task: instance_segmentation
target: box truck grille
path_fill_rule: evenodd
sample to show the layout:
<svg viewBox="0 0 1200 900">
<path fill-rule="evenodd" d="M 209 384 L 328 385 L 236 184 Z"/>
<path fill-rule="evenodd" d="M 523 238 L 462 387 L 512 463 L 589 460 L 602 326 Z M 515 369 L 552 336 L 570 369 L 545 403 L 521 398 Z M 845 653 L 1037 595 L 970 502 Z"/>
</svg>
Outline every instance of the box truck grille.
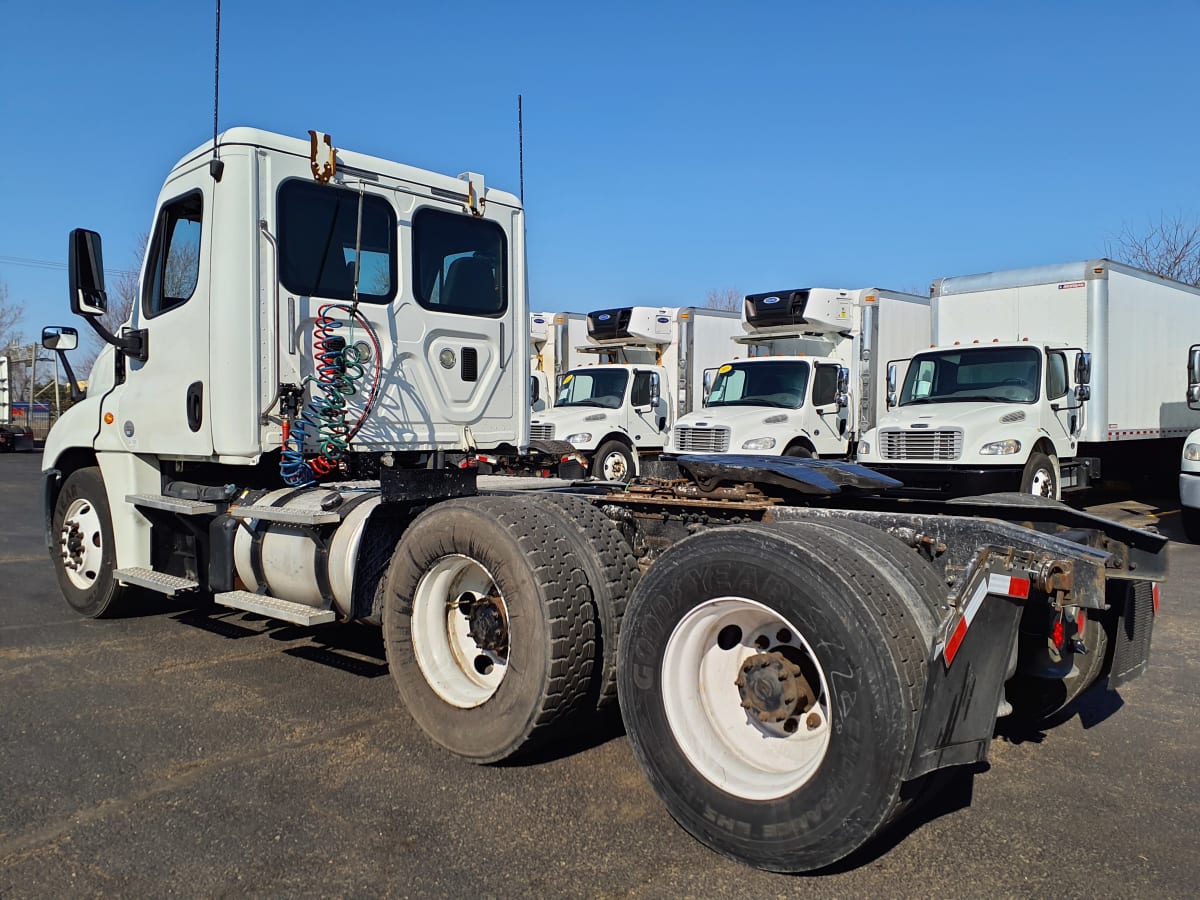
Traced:
<svg viewBox="0 0 1200 900">
<path fill-rule="evenodd" d="M 964 433 L 960 430 L 902 430 L 892 429 L 882 431 L 881 454 L 884 459 L 893 460 L 954 460 L 961 457 Z"/>
<path fill-rule="evenodd" d="M 677 426 L 675 430 L 676 444 L 679 452 L 728 452 L 730 434 L 729 428 L 724 427 L 707 427 Z"/>
<path fill-rule="evenodd" d="M 555 428 L 553 424 L 546 424 L 544 425 L 530 425 L 530 440 L 553 440 Z"/>
</svg>

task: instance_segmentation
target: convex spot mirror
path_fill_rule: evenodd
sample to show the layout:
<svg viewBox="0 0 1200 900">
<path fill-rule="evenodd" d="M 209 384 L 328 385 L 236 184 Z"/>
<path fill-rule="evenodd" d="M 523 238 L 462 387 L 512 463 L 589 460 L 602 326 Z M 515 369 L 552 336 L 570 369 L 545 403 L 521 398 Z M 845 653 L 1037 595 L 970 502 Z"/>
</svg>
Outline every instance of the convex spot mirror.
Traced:
<svg viewBox="0 0 1200 900">
<path fill-rule="evenodd" d="M 41 340 L 42 346 L 46 349 L 54 351 L 68 352 L 76 349 L 78 344 L 78 332 L 74 328 L 62 326 L 48 326 L 43 328 Z"/>
</svg>

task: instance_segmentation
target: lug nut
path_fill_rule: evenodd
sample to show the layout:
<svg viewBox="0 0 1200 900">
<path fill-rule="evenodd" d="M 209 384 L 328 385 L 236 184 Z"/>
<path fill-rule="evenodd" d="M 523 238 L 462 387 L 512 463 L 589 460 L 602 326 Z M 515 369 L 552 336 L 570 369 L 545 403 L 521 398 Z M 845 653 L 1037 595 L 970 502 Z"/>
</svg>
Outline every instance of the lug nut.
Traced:
<svg viewBox="0 0 1200 900">
<path fill-rule="evenodd" d="M 809 730 L 813 730 L 820 726 L 821 722 L 821 719 L 818 713 L 812 712 L 806 717 L 806 724 Z"/>
</svg>

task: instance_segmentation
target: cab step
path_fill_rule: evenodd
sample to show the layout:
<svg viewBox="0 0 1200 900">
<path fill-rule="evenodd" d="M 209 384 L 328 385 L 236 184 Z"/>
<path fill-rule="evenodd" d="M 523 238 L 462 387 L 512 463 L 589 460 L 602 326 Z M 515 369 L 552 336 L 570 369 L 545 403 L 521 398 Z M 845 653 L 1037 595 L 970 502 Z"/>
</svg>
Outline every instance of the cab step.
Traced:
<svg viewBox="0 0 1200 900">
<path fill-rule="evenodd" d="M 218 505 L 212 502 L 193 500 L 150 494 L 132 494 L 125 497 L 126 502 L 141 507 L 157 509 L 184 515 L 193 515 L 214 514 L 220 511 Z"/>
<path fill-rule="evenodd" d="M 199 584 L 192 580 L 159 572 L 146 567 L 131 567 L 114 570 L 113 575 L 118 584 L 145 588 L 172 597 L 198 588 Z"/>
<path fill-rule="evenodd" d="M 335 622 L 336 615 L 333 610 L 318 608 L 244 590 L 236 590 L 214 594 L 214 601 L 219 605 L 255 613 L 275 619 L 306 626 Z"/>
</svg>

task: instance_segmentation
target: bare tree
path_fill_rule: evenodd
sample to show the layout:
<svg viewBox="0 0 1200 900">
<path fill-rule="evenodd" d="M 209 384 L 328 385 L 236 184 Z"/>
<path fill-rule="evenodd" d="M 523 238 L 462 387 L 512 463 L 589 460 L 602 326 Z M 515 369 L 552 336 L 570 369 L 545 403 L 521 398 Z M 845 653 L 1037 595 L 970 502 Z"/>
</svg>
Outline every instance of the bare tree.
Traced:
<svg viewBox="0 0 1200 900">
<path fill-rule="evenodd" d="M 4 282 L 0 282 L 0 353 L 9 359 L 10 398 L 14 400 L 21 398 L 27 389 L 27 366 L 22 363 L 28 362 L 29 354 L 28 346 L 21 346 L 21 336 L 18 327 L 25 311 L 21 304 L 10 302 L 8 285 Z"/>
<path fill-rule="evenodd" d="M 1107 244 L 1107 252 L 1110 257 L 1167 278 L 1200 287 L 1200 221 L 1189 221 L 1181 216 L 1169 217 L 1161 213 L 1158 222 L 1151 222 L 1144 231 L 1136 231 L 1126 225 L 1116 240 Z"/>
<path fill-rule="evenodd" d="M 714 309 L 741 312 L 744 298 L 742 293 L 735 288 L 711 289 L 706 296 L 705 306 Z"/>
</svg>

